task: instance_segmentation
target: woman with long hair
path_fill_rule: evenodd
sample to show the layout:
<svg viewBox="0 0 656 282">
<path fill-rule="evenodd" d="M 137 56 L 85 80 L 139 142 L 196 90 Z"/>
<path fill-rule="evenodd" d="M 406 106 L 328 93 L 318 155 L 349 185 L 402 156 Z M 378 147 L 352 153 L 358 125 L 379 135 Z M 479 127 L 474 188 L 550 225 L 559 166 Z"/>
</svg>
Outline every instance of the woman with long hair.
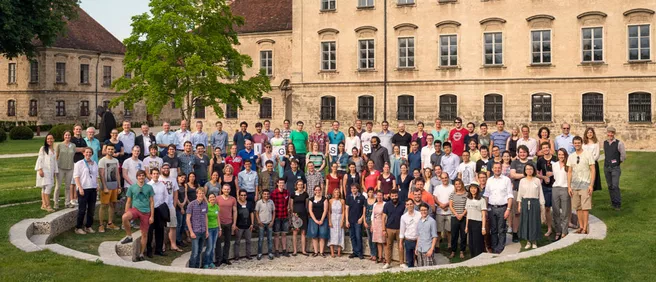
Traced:
<svg viewBox="0 0 656 282">
<path fill-rule="evenodd" d="M 598 161 L 600 156 L 600 146 L 594 128 L 589 127 L 585 130 L 585 134 L 583 136 L 583 144 L 582 146 L 584 151 L 588 151 L 594 159 L 595 163 L 595 179 L 593 187 L 593 191 L 602 190 L 599 163 Z"/>
<path fill-rule="evenodd" d="M 238 195 L 238 177 L 235 176 L 233 172 L 234 167 L 230 166 L 225 166 L 223 170 L 223 172 L 220 177 L 220 183 L 221 185 L 228 184 L 230 187 L 230 196 L 236 197 L 234 196 Z"/>
<path fill-rule="evenodd" d="M 405 200 L 408 199 L 410 191 L 410 183 L 412 182 L 413 178 L 409 173 L 407 164 L 401 164 L 400 169 L 400 173 L 397 178 L 396 183 L 398 191 L 399 198 L 399 202 L 405 203 Z"/>
<path fill-rule="evenodd" d="M 75 198 L 75 190 L 71 188 L 71 184 L 73 177 L 73 168 L 74 164 L 73 160 L 76 147 L 71 141 L 72 133 L 69 131 L 65 131 L 63 135 L 63 141 L 57 145 L 55 150 L 58 169 L 58 173 L 56 176 L 56 181 L 53 193 L 54 209 L 59 209 L 58 202 L 59 191 L 63 183 L 64 184 L 65 196 L 65 207 L 73 207 L 71 200 Z"/>
<path fill-rule="evenodd" d="M 390 163 L 391 171 L 392 175 L 393 175 L 398 178 L 401 172 L 401 165 L 406 164 L 407 166 L 407 158 L 401 156 L 400 152 L 400 148 L 398 145 L 394 145 L 392 154 L 390 154 Z"/>
<path fill-rule="evenodd" d="M 378 190 L 375 195 L 376 202 L 373 206 L 372 217 L 372 222 L 370 225 L 372 241 L 377 244 L 376 245 L 378 257 L 375 263 L 379 263 L 384 261 L 384 255 L 383 251 L 386 240 L 383 230 L 384 223 L 383 218 L 383 210 L 385 203 L 383 199 L 383 195 L 382 191 Z"/>
<path fill-rule="evenodd" d="M 415 190 L 415 181 L 418 179 L 423 179 L 422 172 L 420 168 L 417 168 L 412 171 L 412 179 L 410 183 L 410 185 L 408 197 L 412 197 L 412 194 Z"/>
<path fill-rule="evenodd" d="M 285 154 L 282 158 L 281 165 L 284 169 L 284 171 L 292 170 L 291 169 L 291 161 L 295 159 L 295 160 L 299 160 L 298 159 L 294 144 L 290 142 L 289 144 L 288 142 L 286 149 Z"/>
<path fill-rule="evenodd" d="M 524 178 L 520 180 L 517 196 L 517 201 L 519 205 L 517 211 L 520 215 L 519 233 L 519 237 L 527 241 L 525 249 L 537 248 L 537 241 L 541 236 L 541 222 L 544 222 L 544 218 L 545 200 L 540 179 L 536 178 L 536 168 L 532 163 L 526 163 L 524 170 Z"/>
<path fill-rule="evenodd" d="M 362 184 L 360 175 L 356 170 L 355 164 L 353 163 L 349 163 L 348 166 L 348 172 L 343 176 L 342 181 L 343 185 L 342 190 L 347 192 L 345 194 L 345 198 L 346 198 L 352 195 L 351 194 L 349 187 L 351 187 L 351 184 L 356 183 L 360 188 L 361 182 Z"/>
<path fill-rule="evenodd" d="M 206 248 L 204 254 L 203 264 L 203 268 L 208 269 L 206 268 L 212 269 L 216 267 L 213 263 L 213 260 L 215 252 L 215 245 L 218 237 L 220 237 L 221 230 L 219 224 L 218 218 L 219 214 L 219 207 L 217 203 L 217 194 L 208 194 L 207 218 L 208 222 L 208 226 L 207 226 L 209 235 L 207 238 Z M 216 174 L 218 175 L 218 172 L 214 172 L 213 175 Z"/>
<path fill-rule="evenodd" d="M 450 209 L 452 213 L 451 222 L 451 252 L 448 258 L 453 258 L 458 248 L 458 241 L 460 241 L 460 259 L 465 259 L 464 252 L 466 248 L 466 244 L 467 238 L 465 232 L 467 217 L 466 203 L 467 199 L 467 193 L 463 181 L 457 178 L 454 182 L 455 192 L 451 193 L 449 200 Z"/>
<path fill-rule="evenodd" d="M 511 155 L 510 151 L 504 151 L 501 158 L 502 158 L 501 162 L 502 168 L 502 175 L 507 176 L 505 177 L 510 177 L 510 173 L 512 160 L 512 153 Z"/>
<path fill-rule="evenodd" d="M 326 175 L 325 180 L 325 194 L 326 198 L 331 198 L 334 190 L 340 190 L 341 194 L 340 195 L 344 194 L 343 193 L 342 189 L 344 188 L 341 182 L 342 180 L 339 176 L 337 170 L 338 166 L 335 162 L 331 167 L 330 173 Z"/>
<path fill-rule="evenodd" d="M 219 175 L 222 175 L 225 167 L 225 161 L 223 157 L 221 148 L 220 147 L 216 147 L 213 151 L 213 155 L 210 161 L 210 166 L 209 164 L 210 171 L 210 175 L 212 175 L 215 171 L 219 173 Z"/>
<path fill-rule="evenodd" d="M 375 261 L 377 260 L 377 247 L 373 240 L 373 233 L 371 227 L 372 227 L 373 213 L 374 206 L 376 202 L 375 193 L 373 188 L 367 188 L 366 192 L 367 196 L 367 201 L 365 213 L 365 218 L 364 225 L 367 235 L 367 239 L 369 247 L 370 253 L 370 260 Z"/>
<path fill-rule="evenodd" d="M 102 156 L 105 156 L 107 153 L 106 148 L 109 146 L 113 146 L 115 149 L 115 153 L 114 151 L 113 157 L 116 158 L 122 163 L 124 159 L 124 144 L 118 139 L 118 135 L 119 133 L 117 129 L 112 129 L 110 133 L 110 139 L 105 140 L 103 145 L 102 148 Z M 101 156 L 98 157 L 101 158 Z"/>
<path fill-rule="evenodd" d="M 178 174 L 177 179 L 178 187 L 180 188 L 177 192 L 178 196 L 175 205 L 177 223 L 176 230 L 176 244 L 178 248 L 186 246 L 182 241 L 183 239 L 183 232 L 186 231 L 186 209 L 188 202 L 186 195 L 186 174 Z"/>
<path fill-rule="evenodd" d="M 274 137 L 269 140 L 269 142 L 273 147 L 274 148 L 284 146 L 285 142 L 285 140 L 281 135 L 280 129 L 276 128 L 275 130 L 274 128 Z M 278 172 L 279 177 L 282 178 L 284 174 L 284 167 L 282 164 L 282 159 L 283 155 L 279 155 L 279 152 L 274 152 L 278 159 L 277 167 L 275 168 Z"/>
<path fill-rule="evenodd" d="M 361 187 L 368 187 L 366 188 L 372 187 L 377 189 L 377 183 L 380 172 L 374 168 L 374 161 L 370 159 L 370 160 L 367 161 L 367 168 L 363 171 L 362 176 L 362 180 Z"/>
<path fill-rule="evenodd" d="M 219 172 L 217 171 L 213 171 L 210 177 L 210 181 L 206 182 L 206 183 L 203 189 L 205 190 L 205 194 L 209 196 L 209 195 L 213 195 L 218 196 L 221 192 L 221 184 L 219 181 Z"/>
<path fill-rule="evenodd" d="M 550 137 L 550 132 L 549 128 L 545 126 L 546 127 L 541 127 L 538 131 L 538 144 L 542 144 L 542 143 L 546 142 L 550 144 L 551 152 L 553 154 L 555 154 L 555 147 L 554 142 Z M 542 150 L 537 150 L 537 154 L 536 155 L 540 158 L 543 154 Z"/>
<path fill-rule="evenodd" d="M 338 148 L 337 155 L 333 156 L 331 155 L 329 156 L 330 162 L 331 165 L 335 163 L 339 164 L 338 165 L 338 173 L 340 177 L 347 173 L 347 167 L 349 163 L 349 156 L 346 152 L 345 149 L 345 145 L 342 141 L 338 144 Z"/>
<path fill-rule="evenodd" d="M 324 153 L 319 150 L 319 143 L 317 142 L 311 142 L 310 146 L 311 150 L 306 155 L 307 164 L 311 164 L 314 165 L 316 171 L 323 173 L 321 174 L 325 176 L 324 169 L 326 165 L 326 158 L 324 154 Z"/>
<path fill-rule="evenodd" d="M 258 159 L 259 165 L 261 169 L 260 171 L 265 171 L 266 169 L 266 163 L 269 159 L 270 160 L 274 163 L 273 164 L 274 171 L 276 171 L 278 167 L 278 163 L 279 159 L 277 154 L 273 153 L 272 144 L 268 142 L 263 143 L 264 151 L 260 156 Z"/>
<path fill-rule="evenodd" d="M 519 133 L 519 129 L 517 126 L 513 126 L 515 127 L 512 127 L 511 136 L 507 139 L 506 144 L 506 150 L 509 151 L 512 159 L 515 159 L 517 154 L 517 142 L 520 138 Z"/>
<path fill-rule="evenodd" d="M 383 197 L 385 200 L 389 200 L 390 194 L 390 193 L 396 186 L 396 180 L 395 176 L 391 174 L 390 167 L 389 163 L 385 163 L 383 167 L 383 171 L 379 176 L 377 182 L 377 190 L 379 190 L 383 191 Z"/>
<path fill-rule="evenodd" d="M 321 186 L 314 186 L 314 197 L 308 202 L 309 222 L 307 234 L 307 237 L 312 239 L 313 251 L 314 249 L 313 257 L 320 256 L 325 257 L 324 248 L 326 244 L 326 240 L 329 239 L 330 234 L 327 217 L 329 206 L 328 201 L 321 192 Z"/>
<path fill-rule="evenodd" d="M 469 237 L 469 245 L 471 257 L 475 257 L 482 253 L 485 248 L 484 237 L 486 234 L 486 222 L 487 206 L 485 198 L 482 197 L 479 185 L 476 182 L 469 185 L 469 191 L 466 202 L 467 218 L 465 230 Z"/>
<path fill-rule="evenodd" d="M 360 154 L 360 153 L 359 149 L 355 148 L 354 147 L 351 151 L 351 156 L 349 160 L 350 163 L 354 163 L 356 168 L 356 171 L 361 174 L 362 174 L 364 165 L 365 165 L 364 160 Z"/>
<path fill-rule="evenodd" d="M 190 172 L 187 176 L 187 180 L 185 186 L 185 191 L 187 203 L 184 208 L 186 209 L 188 204 L 197 199 L 196 197 L 198 188 L 199 188 L 199 184 L 195 174 L 194 172 Z M 187 243 L 191 243 L 191 239 L 189 231 L 190 227 L 190 226 L 187 225 L 185 229 L 187 236 Z"/>
<path fill-rule="evenodd" d="M 293 228 L 292 232 L 293 232 L 292 240 L 293 250 L 293 256 L 297 256 L 297 236 L 300 232 L 300 237 L 301 253 L 306 256 L 309 254 L 306 251 L 306 234 L 308 226 L 308 201 L 309 197 L 308 193 L 304 190 L 304 184 L 302 180 L 297 180 L 295 184 L 295 192 L 291 195 L 291 199 L 290 203 L 293 216 L 299 217 L 302 221 L 302 225 L 297 228 Z"/>
<path fill-rule="evenodd" d="M 555 240 L 558 240 L 567 236 L 568 230 L 569 217 L 571 213 L 571 208 L 570 197 L 568 193 L 567 182 L 568 167 L 567 169 L 568 151 L 564 148 L 560 148 L 557 152 L 557 161 L 552 163 L 554 182 L 552 188 L 552 206 L 553 224 L 552 228 L 555 233 Z"/>
<path fill-rule="evenodd" d="M 361 145 L 361 141 L 357 134 L 356 129 L 353 127 L 349 127 L 347 132 L 347 136 L 345 139 L 345 144 L 346 152 L 351 156 L 353 156 L 353 149 L 358 149 L 356 150 L 360 151 Z"/>
<path fill-rule="evenodd" d="M 344 232 L 345 214 L 344 210 L 345 205 L 344 200 L 341 196 L 339 189 L 334 189 L 332 193 L 332 197 L 329 201 L 330 209 L 328 210 L 329 214 L 330 239 L 328 243 L 331 253 L 331 257 L 335 258 L 335 248 L 337 248 L 337 257 L 341 257 L 341 253 L 344 247 Z"/>
<path fill-rule="evenodd" d="M 48 134 L 44 141 L 44 145 L 40 148 L 35 166 L 36 176 L 36 186 L 41 188 L 41 198 L 42 202 L 41 209 L 50 212 L 56 211 L 50 207 L 50 194 L 51 194 L 55 184 L 55 177 L 58 172 L 58 168 L 54 145 L 54 137 L 52 134 Z"/>
</svg>

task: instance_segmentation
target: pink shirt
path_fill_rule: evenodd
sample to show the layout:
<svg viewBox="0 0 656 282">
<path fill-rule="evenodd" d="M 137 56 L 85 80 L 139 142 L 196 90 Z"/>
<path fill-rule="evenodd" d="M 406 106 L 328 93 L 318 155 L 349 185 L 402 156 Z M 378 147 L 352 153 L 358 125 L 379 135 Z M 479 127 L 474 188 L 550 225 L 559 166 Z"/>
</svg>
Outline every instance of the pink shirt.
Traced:
<svg viewBox="0 0 656 282">
<path fill-rule="evenodd" d="M 227 200 L 222 197 L 224 196 L 221 195 L 217 197 L 217 202 L 219 206 L 220 210 L 219 211 L 219 218 L 220 224 L 230 224 L 230 226 L 233 222 L 233 207 L 236 207 L 236 200 L 234 197 L 230 196 Z"/>
</svg>

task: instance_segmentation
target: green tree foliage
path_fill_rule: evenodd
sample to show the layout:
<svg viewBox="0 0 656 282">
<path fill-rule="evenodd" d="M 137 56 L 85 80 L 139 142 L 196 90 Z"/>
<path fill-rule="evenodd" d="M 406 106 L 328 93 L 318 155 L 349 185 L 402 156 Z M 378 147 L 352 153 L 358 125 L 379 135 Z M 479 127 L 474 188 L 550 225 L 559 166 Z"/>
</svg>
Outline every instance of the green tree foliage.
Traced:
<svg viewBox="0 0 656 282">
<path fill-rule="evenodd" d="M 0 53 L 9 58 L 13 58 L 23 54 L 32 57 L 36 54 L 36 49 L 40 46 L 49 46 L 53 44 L 57 38 L 65 29 L 66 23 L 66 19 L 72 19 L 77 17 L 78 0 L 0 0 Z"/>
<path fill-rule="evenodd" d="M 123 41 L 127 49 L 124 61 L 126 71 L 132 73 L 132 78 L 122 77 L 114 82 L 113 86 L 117 91 L 128 90 L 125 94 L 112 101 L 113 106 L 123 101 L 129 109 L 138 101 L 145 101 L 149 113 L 158 116 L 164 106 L 173 101 L 180 109 L 181 117 L 187 120 L 191 119 L 195 103 L 205 106 L 211 106 L 219 117 L 223 116 L 222 104 L 230 104 L 241 108 L 242 98 L 249 103 L 259 100 L 264 92 L 271 90 L 269 78 L 262 72 L 255 76 L 246 79 L 243 68 L 251 67 L 253 63 L 251 57 L 239 53 L 234 47 L 239 44 L 235 27 L 244 24 L 244 18 L 233 15 L 225 0 L 152 0 L 150 14 L 146 13 L 132 17 L 132 35 Z"/>
</svg>

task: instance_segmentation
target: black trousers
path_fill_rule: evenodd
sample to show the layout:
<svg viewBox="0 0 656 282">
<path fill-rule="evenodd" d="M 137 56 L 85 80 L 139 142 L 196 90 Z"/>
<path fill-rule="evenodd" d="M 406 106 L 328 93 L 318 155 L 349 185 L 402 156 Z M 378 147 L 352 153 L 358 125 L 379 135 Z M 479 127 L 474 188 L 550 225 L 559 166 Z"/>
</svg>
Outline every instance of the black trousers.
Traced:
<svg viewBox="0 0 656 282">
<path fill-rule="evenodd" d="M 492 206 L 491 210 L 490 221 L 490 228 L 489 232 L 491 233 L 491 247 L 494 253 L 500 253 L 504 250 L 506 241 L 506 234 L 507 228 L 506 221 L 504 218 L 504 214 L 508 205 L 503 205 L 501 206 Z"/>
<path fill-rule="evenodd" d="M 78 208 L 76 228 L 80 229 L 84 227 L 89 228 L 92 226 L 94 217 L 95 209 L 97 194 L 97 189 L 93 188 L 94 189 L 84 189 L 84 196 L 80 195 L 79 190 L 75 189 L 78 196 Z M 84 221 L 86 216 L 86 224 Z"/>
<path fill-rule="evenodd" d="M 475 220 L 470 220 L 468 225 L 469 245 L 471 257 L 473 258 L 477 256 L 483 252 L 484 248 L 484 238 L 482 234 L 482 222 Z"/>
<path fill-rule="evenodd" d="M 451 245 L 451 252 L 457 252 L 458 240 L 460 243 L 460 251 L 463 252 L 465 251 L 467 243 L 467 236 L 465 232 L 467 218 L 465 216 L 459 221 L 456 216 L 451 216 L 451 232 L 452 236 Z"/>
<path fill-rule="evenodd" d="M 221 232 L 221 236 L 216 240 L 215 249 L 215 265 L 223 261 L 229 261 L 229 252 L 231 243 L 232 233 L 232 224 L 220 224 Z"/>
<path fill-rule="evenodd" d="M 147 254 L 153 254 L 152 245 L 153 237 L 155 240 L 155 252 L 157 253 L 162 252 L 164 239 L 164 225 L 166 224 L 163 220 L 160 214 L 155 209 L 154 214 L 154 222 L 149 226 L 147 237 L 148 235 L 147 245 L 147 249 L 146 247 Z"/>
</svg>

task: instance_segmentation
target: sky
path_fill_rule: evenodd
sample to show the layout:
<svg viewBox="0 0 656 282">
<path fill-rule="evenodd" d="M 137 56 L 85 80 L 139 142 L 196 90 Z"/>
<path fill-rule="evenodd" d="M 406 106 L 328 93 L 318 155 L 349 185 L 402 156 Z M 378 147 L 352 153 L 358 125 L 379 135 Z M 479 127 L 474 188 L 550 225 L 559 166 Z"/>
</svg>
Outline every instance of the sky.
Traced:
<svg viewBox="0 0 656 282">
<path fill-rule="evenodd" d="M 80 7 L 88 13 L 93 18 L 103 26 L 118 39 L 122 41 L 130 35 L 131 31 L 131 17 L 148 11 L 149 0 L 81 0 Z"/>
</svg>

